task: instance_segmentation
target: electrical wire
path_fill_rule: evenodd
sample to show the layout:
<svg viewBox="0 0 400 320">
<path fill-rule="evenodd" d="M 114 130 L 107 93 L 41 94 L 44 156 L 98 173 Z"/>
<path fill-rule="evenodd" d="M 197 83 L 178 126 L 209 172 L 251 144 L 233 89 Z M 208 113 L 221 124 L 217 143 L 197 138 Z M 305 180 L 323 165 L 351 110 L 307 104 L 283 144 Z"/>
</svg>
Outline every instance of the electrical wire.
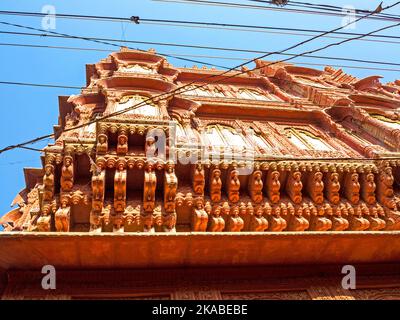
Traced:
<svg viewBox="0 0 400 320">
<path fill-rule="evenodd" d="M 279 27 L 253 25 L 239 24 L 208 22 L 168 19 L 158 19 L 148 18 L 130 17 L 131 18 L 91 15 L 66 14 L 58 13 L 53 15 L 56 18 L 71 19 L 75 19 L 95 21 L 120 22 L 132 22 L 132 19 L 135 18 L 136 24 L 147 24 L 179 26 L 186 26 L 200 28 L 222 29 L 240 31 L 246 31 L 267 32 L 264 30 L 272 30 L 276 33 L 281 34 L 283 33 L 278 31 L 286 31 L 282 34 L 300 35 L 305 37 L 310 35 L 303 32 L 314 33 L 322 33 L 326 32 L 325 30 Z M 48 15 L 44 13 L 34 12 L 8 11 L 0 11 L 0 15 L 15 15 L 20 16 L 43 17 Z M 359 33 L 349 32 L 338 32 L 339 28 L 334 31 L 328 33 L 347 36 L 352 36 L 363 35 Z M 371 35 L 372 38 L 387 39 L 400 39 L 400 36 L 384 35 Z M 400 43 L 399 41 L 394 41 L 371 39 L 363 39 L 363 41 L 370 41 L 390 43 Z M 344 39 L 345 37 L 331 36 L 330 34 L 329 38 L 335 38 Z M 347 25 L 351 25 L 359 20 L 355 20 Z"/>
<path fill-rule="evenodd" d="M 208 50 L 225 51 L 248 53 L 263 54 L 272 53 L 267 51 L 254 50 L 235 48 L 227 48 L 221 47 L 207 46 L 184 44 L 176 43 L 160 42 L 156 42 L 133 40 L 114 39 L 108 38 L 98 38 L 86 36 L 82 37 L 86 39 L 105 41 L 125 43 L 131 43 L 148 45 L 152 45 L 172 47 L 178 47 Z M 351 58 L 341 57 L 324 56 L 314 55 L 303 55 L 303 57 L 308 58 L 329 60 L 333 60 L 364 63 L 383 65 L 400 66 L 400 63 L 380 61 L 374 60 L 367 60 Z M 75 37 L 69 36 L 54 35 L 47 33 L 30 33 L 20 32 L 4 31 L 0 31 L 0 34 L 6 34 L 24 36 L 31 36 L 52 38 L 75 39 Z M 277 55 L 288 56 L 293 56 L 296 54 L 286 53 L 277 54 Z"/>
</svg>

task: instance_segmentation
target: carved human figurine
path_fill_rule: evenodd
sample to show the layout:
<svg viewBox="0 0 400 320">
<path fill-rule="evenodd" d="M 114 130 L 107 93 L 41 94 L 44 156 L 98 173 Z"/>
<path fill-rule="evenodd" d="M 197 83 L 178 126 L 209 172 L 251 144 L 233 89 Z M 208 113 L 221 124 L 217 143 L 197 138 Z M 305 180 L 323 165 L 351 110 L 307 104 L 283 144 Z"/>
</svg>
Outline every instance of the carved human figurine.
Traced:
<svg viewBox="0 0 400 320">
<path fill-rule="evenodd" d="M 44 191 L 43 198 L 44 201 L 49 201 L 53 199 L 54 191 L 54 166 L 50 164 L 46 164 L 45 167 L 45 174 L 43 178 Z"/>
<path fill-rule="evenodd" d="M 339 174 L 335 172 L 329 172 L 327 175 L 325 190 L 326 190 L 326 196 L 327 198 L 331 203 L 336 205 L 339 204 L 340 199 L 340 195 L 339 192 L 341 187 L 340 185 L 339 178 Z"/>
<path fill-rule="evenodd" d="M 332 208 L 328 203 L 323 204 L 325 205 L 320 205 L 316 206 L 312 203 L 310 203 L 309 206 L 310 207 L 312 212 L 309 219 L 310 221 L 310 225 L 309 230 L 314 231 L 326 231 L 332 228 L 332 222 L 328 217 L 332 216 L 333 213 Z"/>
<path fill-rule="evenodd" d="M 270 231 L 279 232 L 283 230 L 287 227 L 287 223 L 286 220 L 281 217 L 281 209 L 279 205 L 274 205 L 272 208 L 269 203 L 265 203 L 265 212 L 269 222 L 268 231 Z"/>
<path fill-rule="evenodd" d="M 156 179 L 156 175 L 153 169 L 153 164 L 149 163 L 146 168 L 145 174 L 144 189 L 144 196 L 143 203 L 144 211 L 147 212 L 152 212 L 154 209 L 155 205 L 155 201 Z"/>
<path fill-rule="evenodd" d="M 148 159 L 151 159 L 157 157 L 157 152 L 156 141 L 154 137 L 150 136 L 149 135 L 146 139 L 145 151 L 147 160 Z"/>
<path fill-rule="evenodd" d="M 68 232 L 70 228 L 70 206 L 66 206 L 68 204 L 63 201 L 60 208 L 56 211 L 55 216 L 55 227 L 58 232 Z"/>
<path fill-rule="evenodd" d="M 345 218 L 348 216 L 348 212 L 346 207 L 344 203 L 340 203 L 339 205 L 336 205 L 332 207 L 333 212 L 332 216 L 328 217 L 330 218 L 332 222 L 332 226 L 331 230 L 334 231 L 342 231 L 348 229 L 349 225 L 349 221 Z"/>
<path fill-rule="evenodd" d="M 225 226 L 225 221 L 221 216 L 221 208 L 219 205 L 215 204 L 215 205 L 211 207 L 211 205 L 208 201 L 205 206 L 205 209 L 210 218 L 209 219 L 207 230 L 213 232 L 220 232 L 224 230 Z"/>
<path fill-rule="evenodd" d="M 107 203 L 104 207 L 101 214 L 100 219 L 102 228 L 102 232 L 112 232 L 114 228 L 112 220 L 111 211 L 111 204 Z"/>
<path fill-rule="evenodd" d="M 199 163 L 197 163 L 194 170 L 193 175 L 193 189 L 196 195 L 202 195 L 204 194 L 205 180 L 205 176 L 203 166 Z"/>
<path fill-rule="evenodd" d="M 322 172 L 317 171 L 319 172 L 311 173 L 309 176 L 307 186 L 308 192 L 310 196 L 314 203 L 318 204 L 322 204 L 324 199 L 323 196 L 324 184 L 322 180 L 323 176 Z"/>
<path fill-rule="evenodd" d="M 121 212 L 117 212 L 113 218 L 113 223 L 114 227 L 113 228 L 113 232 L 123 232 L 123 221 L 124 223 L 123 217 Z"/>
<path fill-rule="evenodd" d="M 128 151 L 128 137 L 125 133 L 121 133 L 118 137 L 117 152 L 117 153 L 122 154 L 126 154 Z"/>
<path fill-rule="evenodd" d="M 255 203 L 261 203 L 263 199 L 262 191 L 263 189 L 262 172 L 259 170 L 255 170 L 251 175 L 249 181 L 248 187 L 248 191 L 252 199 Z"/>
<path fill-rule="evenodd" d="M 387 166 L 382 169 L 379 175 L 379 177 L 377 183 L 377 197 L 380 203 L 381 203 L 387 208 L 392 210 L 396 208 L 396 204 L 393 198 L 394 194 L 393 189 L 393 185 L 394 179 L 391 167 Z"/>
<path fill-rule="evenodd" d="M 97 145 L 96 148 L 97 152 L 102 153 L 106 153 L 108 150 L 108 138 L 107 134 L 102 133 L 98 135 Z"/>
<path fill-rule="evenodd" d="M 195 201 L 195 205 L 192 210 L 192 221 L 191 219 L 192 227 L 192 231 L 206 231 L 208 222 L 208 215 L 204 208 L 203 201 L 202 197 L 198 197 Z"/>
<path fill-rule="evenodd" d="M 163 232 L 176 232 L 176 222 L 177 216 L 175 211 L 171 212 L 166 212 L 165 210 L 162 214 L 162 222 Z"/>
<path fill-rule="evenodd" d="M 363 217 L 363 213 L 361 205 L 355 205 L 349 202 L 344 203 L 346 204 L 349 215 L 348 222 L 349 220 L 349 229 L 353 231 L 362 231 L 368 229 L 370 224 L 368 220 Z M 369 214 L 368 210 L 364 213 Z"/>
<path fill-rule="evenodd" d="M 360 188 L 359 177 L 357 173 L 346 174 L 345 184 L 344 186 L 346 198 L 353 204 L 358 204 L 360 195 Z"/>
<path fill-rule="evenodd" d="M 231 169 L 229 176 L 228 174 L 227 186 L 228 200 L 234 203 L 238 202 L 240 198 L 239 196 L 240 182 L 239 177 L 239 173 L 237 169 Z"/>
<path fill-rule="evenodd" d="M 148 212 L 144 212 L 144 215 L 142 216 L 143 226 L 143 230 L 144 232 L 148 232 L 152 233 L 155 232 L 155 231 L 153 223 L 154 224 L 153 214 Z"/>
<path fill-rule="evenodd" d="M 367 173 L 362 176 L 361 190 L 361 194 L 362 198 L 367 204 L 371 205 L 375 203 L 376 201 L 375 193 L 376 185 L 374 181 L 374 174 L 372 173 Z"/>
<path fill-rule="evenodd" d="M 166 166 L 166 170 L 164 178 L 164 207 L 166 212 L 174 212 L 175 210 L 175 201 L 177 190 L 178 184 L 178 180 L 175 174 L 174 165 L 172 162 L 167 162 Z"/>
<path fill-rule="evenodd" d="M 236 206 L 232 206 L 230 213 L 227 217 L 227 221 L 228 219 L 226 226 L 227 231 L 234 232 L 239 232 L 243 229 L 244 225 L 244 221 L 243 220 L 239 215 L 239 207 L 235 205 Z"/>
<path fill-rule="evenodd" d="M 74 171 L 73 160 L 72 156 L 66 155 L 64 158 L 64 163 L 62 167 L 61 179 L 60 182 L 62 191 L 71 191 L 74 181 Z"/>
<path fill-rule="evenodd" d="M 254 231 L 259 232 L 265 231 L 268 227 L 268 223 L 267 219 L 263 216 L 264 211 L 262 206 L 258 206 L 254 209 L 254 213 L 251 218 L 250 227 L 250 231 Z"/>
<path fill-rule="evenodd" d="M 306 230 L 309 226 L 309 221 L 303 217 L 303 207 L 304 206 L 296 204 L 294 205 L 288 201 L 287 206 L 288 213 L 286 217 L 288 225 L 288 230 L 293 231 L 302 231 Z"/>
<path fill-rule="evenodd" d="M 114 178 L 114 207 L 115 211 L 119 213 L 124 211 L 126 206 L 126 185 L 127 173 L 124 167 L 124 166 L 123 162 L 119 162 L 118 165 Z"/>
<path fill-rule="evenodd" d="M 286 186 L 286 190 L 290 198 L 295 204 L 299 204 L 302 200 L 302 193 L 301 193 L 303 185 L 301 179 L 301 174 L 299 171 L 295 171 L 291 173 L 290 172 L 288 177 Z"/>
<path fill-rule="evenodd" d="M 94 210 L 93 209 L 90 213 L 90 232 L 98 233 L 101 232 L 101 221 L 99 212 L 97 212 Z"/>
<path fill-rule="evenodd" d="M 278 203 L 280 199 L 280 189 L 281 185 L 279 179 L 280 175 L 279 171 L 269 171 L 267 175 L 267 179 L 266 184 L 267 194 L 270 200 L 273 204 Z"/>
<path fill-rule="evenodd" d="M 365 217 L 369 220 L 370 224 L 368 230 L 375 231 L 381 230 L 385 228 L 386 226 L 386 221 L 381 218 L 384 218 L 384 211 L 382 207 L 377 203 L 374 205 L 369 205 L 367 209 L 368 209 L 369 213 L 367 217 Z"/>
<path fill-rule="evenodd" d="M 221 171 L 218 169 L 214 169 L 212 172 L 210 179 L 210 195 L 212 202 L 217 202 L 221 201 L 221 190 L 222 186 L 221 175 Z"/>
</svg>

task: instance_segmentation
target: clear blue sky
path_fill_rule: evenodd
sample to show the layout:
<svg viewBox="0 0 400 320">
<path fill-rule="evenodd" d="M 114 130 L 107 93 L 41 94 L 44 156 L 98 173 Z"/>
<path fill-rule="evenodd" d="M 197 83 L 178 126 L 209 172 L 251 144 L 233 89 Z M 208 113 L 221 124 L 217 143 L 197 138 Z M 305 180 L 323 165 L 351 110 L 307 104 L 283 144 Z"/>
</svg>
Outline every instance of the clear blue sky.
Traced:
<svg viewBox="0 0 400 320">
<path fill-rule="evenodd" d="M 302 28 L 329 30 L 339 26 L 342 18 L 312 15 L 304 15 L 280 12 L 169 3 L 146 0 L 140 1 L 20 1 L 2 0 L 0 10 L 40 12 L 43 6 L 49 4 L 54 5 L 57 13 L 118 16 L 122 17 L 139 16 L 143 18 L 174 19 L 260 25 L 268 26 Z M 188 28 L 108 22 L 57 19 L 55 31 L 72 35 L 115 38 L 133 40 L 169 42 L 241 48 L 269 51 L 282 49 L 308 38 L 303 36 L 286 36 L 260 32 L 256 33 L 237 31 Z M 85 85 L 85 63 L 94 63 L 105 57 L 107 52 L 65 50 L 0 46 L 1 75 L 0 81 L 30 82 L 80 86 Z M 78 94 L 80 90 L 25 87 L 4 85 L 0 84 L 0 101 L 2 114 L 0 120 L 0 148 L 52 132 L 52 126 L 57 123 L 58 111 L 58 95 Z M 39 167 L 40 163 L 38 152 L 17 149 L 0 155 L 0 215 L 10 210 L 10 203 L 18 191 L 24 187 L 23 167 Z M 354 41 L 341 46 L 330 48 L 318 54 L 364 59 L 399 62 L 400 44 Z M 80 40 L 43 38 L 0 34 L 0 43 L 15 43 L 98 48 L 113 50 L 112 47 Z M 186 54 L 227 55 L 225 56 L 252 58 L 256 56 L 247 54 L 153 46 L 159 52 Z M 312 0 L 311 2 L 338 5 L 352 5 L 357 8 L 374 9 L 380 1 L 351 0 L 339 1 L 322 1 Z M 41 18 L 0 15 L 0 20 L 41 28 Z M 384 81 L 391 81 L 400 77 L 398 72 L 344 69 L 358 77 L 377 74 L 384 76 Z M 394 22 L 366 20 L 358 23 L 354 32 L 365 33 Z M 299 53 L 341 39 L 320 39 L 297 49 L 293 53 Z M 234 66 L 243 61 L 197 58 L 227 66 Z M 333 64 L 343 64 L 343 62 L 305 59 L 300 57 L 297 61 Z M 0 25 L 0 31 L 31 32 L 26 30 Z M 168 59 L 171 63 L 177 66 L 192 65 L 175 59 Z M 399 28 L 381 33 L 400 36 Z M 400 5 L 388 12 L 400 15 Z M 142 49 L 150 48 L 143 45 L 130 45 Z M 45 144 L 39 143 L 32 146 L 39 148 Z M 385 1 L 386 6 L 396 1 Z M 268 58 L 274 60 L 281 57 L 274 56 Z M 349 61 L 345 65 L 353 65 Z"/>
</svg>

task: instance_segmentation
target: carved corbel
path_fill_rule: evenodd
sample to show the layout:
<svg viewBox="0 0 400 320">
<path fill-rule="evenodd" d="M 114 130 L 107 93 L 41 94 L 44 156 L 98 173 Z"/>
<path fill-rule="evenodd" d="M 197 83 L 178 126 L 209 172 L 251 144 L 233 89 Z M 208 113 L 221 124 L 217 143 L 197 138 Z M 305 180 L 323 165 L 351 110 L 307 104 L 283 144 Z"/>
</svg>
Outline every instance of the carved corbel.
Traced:
<svg viewBox="0 0 400 320">
<path fill-rule="evenodd" d="M 173 162 L 169 161 L 166 165 L 166 169 L 164 177 L 164 208 L 166 212 L 170 213 L 174 213 L 175 211 L 175 203 L 178 184 L 178 180 L 176 175 L 175 174 L 174 166 Z"/>
<path fill-rule="evenodd" d="M 365 173 L 361 175 L 361 185 L 360 183 L 361 189 L 361 194 L 362 198 L 368 205 L 372 205 L 376 203 L 376 199 L 375 195 L 376 185 L 374 179 L 374 174 L 370 172 L 369 173 Z"/>
<path fill-rule="evenodd" d="M 281 184 L 279 179 L 280 175 L 280 172 L 276 170 L 269 170 L 267 176 L 265 188 L 266 188 L 266 192 L 270 201 L 274 204 L 278 203 L 280 199 L 280 190 Z"/>
<path fill-rule="evenodd" d="M 43 177 L 43 185 L 44 189 L 43 200 L 46 201 L 50 201 L 53 199 L 54 193 L 54 165 L 51 163 L 46 163 L 45 168 L 45 173 Z"/>
<path fill-rule="evenodd" d="M 74 164 L 73 157 L 68 154 L 64 156 L 60 182 L 62 191 L 71 191 L 74 183 Z"/>
<path fill-rule="evenodd" d="M 221 174 L 221 170 L 217 168 L 213 169 L 211 174 L 210 177 L 210 186 L 209 191 L 210 189 L 210 195 L 212 202 L 217 202 L 221 201 L 221 191 L 222 185 Z"/>
<path fill-rule="evenodd" d="M 206 211 L 205 210 L 203 203 L 203 198 L 199 197 L 195 199 L 195 205 L 192 210 L 192 217 L 191 221 L 192 231 L 206 231 L 208 223 L 208 215 Z"/>
<path fill-rule="evenodd" d="M 340 200 L 340 194 L 339 192 L 341 187 L 340 185 L 339 178 L 339 174 L 336 172 L 329 172 L 326 174 L 325 185 L 325 193 L 327 198 L 332 204 L 337 205 L 339 204 Z"/>
<path fill-rule="evenodd" d="M 70 213 L 71 209 L 69 205 L 68 207 L 67 204 L 65 200 L 61 200 L 61 204 L 60 208 L 56 211 L 55 216 L 55 225 L 56 231 L 61 232 L 69 232 L 70 228 Z"/>
<path fill-rule="evenodd" d="M 103 208 L 105 189 L 105 171 L 103 168 L 98 174 L 94 174 L 92 177 L 92 192 L 93 196 L 92 201 L 92 205 L 93 211 L 97 212 L 97 213 L 101 212 L 102 208 Z"/>
<path fill-rule="evenodd" d="M 155 195 L 156 185 L 157 181 L 153 166 L 151 163 L 147 163 L 146 168 L 145 175 L 144 188 L 143 207 L 146 214 L 149 213 L 151 214 L 153 212 L 155 205 Z"/>
<path fill-rule="evenodd" d="M 125 165 L 123 161 L 119 161 L 117 164 L 117 170 L 115 171 L 114 182 L 114 209 L 117 214 L 119 214 L 125 210 L 126 204 L 126 186 L 127 172 L 125 168 Z"/>
<path fill-rule="evenodd" d="M 301 203 L 302 199 L 302 193 L 301 193 L 303 185 L 301 179 L 301 172 L 299 171 L 293 171 L 295 172 L 290 172 L 288 173 L 288 177 L 286 185 L 286 189 L 287 193 L 292 201 L 296 204 L 297 204 Z"/>
<path fill-rule="evenodd" d="M 256 203 L 261 203 L 263 199 L 263 195 L 262 192 L 263 188 L 262 173 L 260 170 L 255 170 L 251 175 L 249 179 L 248 187 L 248 191 L 250 195 L 252 200 Z"/>
<path fill-rule="evenodd" d="M 195 194 L 198 195 L 203 196 L 204 194 L 205 180 L 205 175 L 203 166 L 199 163 L 198 163 L 194 166 L 193 175 L 192 173 L 193 189 Z"/>
<path fill-rule="evenodd" d="M 345 177 L 344 188 L 346 198 L 353 204 L 358 204 L 360 196 L 360 188 L 359 177 L 358 173 L 354 172 L 349 172 L 351 173 L 347 173 Z"/>
<path fill-rule="evenodd" d="M 323 193 L 324 187 L 323 176 L 322 172 L 318 171 L 316 172 L 311 172 L 309 175 L 307 184 L 307 188 L 309 196 L 310 196 L 314 203 L 321 205 L 322 204 L 324 200 Z"/>
<path fill-rule="evenodd" d="M 230 171 L 227 175 L 226 189 L 227 191 L 229 201 L 236 203 L 238 202 L 240 198 L 239 193 L 240 188 L 239 171 L 235 168 L 234 168 L 230 170 Z"/>
</svg>

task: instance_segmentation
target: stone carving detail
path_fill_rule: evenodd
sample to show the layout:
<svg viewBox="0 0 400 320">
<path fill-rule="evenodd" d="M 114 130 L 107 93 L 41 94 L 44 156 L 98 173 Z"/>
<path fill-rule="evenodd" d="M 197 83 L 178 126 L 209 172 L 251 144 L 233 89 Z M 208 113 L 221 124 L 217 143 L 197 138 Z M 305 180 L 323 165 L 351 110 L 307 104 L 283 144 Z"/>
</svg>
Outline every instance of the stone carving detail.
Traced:
<svg viewBox="0 0 400 320">
<path fill-rule="evenodd" d="M 332 204 L 336 205 L 339 204 L 340 198 L 340 194 L 339 192 L 341 187 L 340 185 L 339 178 L 339 174 L 336 172 L 328 172 L 327 175 L 325 187 L 327 200 L 328 199 Z"/>
<path fill-rule="evenodd" d="M 97 144 L 97 152 L 102 153 L 106 153 L 108 150 L 108 137 L 106 133 L 101 133 L 98 135 Z"/>
<path fill-rule="evenodd" d="M 120 214 L 125 211 L 126 203 L 126 187 L 127 173 L 123 163 L 121 162 L 120 162 L 115 173 L 114 180 L 114 210 L 119 214 Z"/>
<path fill-rule="evenodd" d="M 345 194 L 348 200 L 353 204 L 358 204 L 360 197 L 360 188 L 359 177 L 357 173 L 348 173 L 350 174 L 346 174 L 344 185 Z"/>
<path fill-rule="evenodd" d="M 102 210 L 104 201 L 105 183 L 105 171 L 103 168 L 98 174 L 94 174 L 92 177 L 92 191 L 93 195 L 92 202 L 92 207 L 94 211 L 99 212 Z"/>
<path fill-rule="evenodd" d="M 250 176 L 249 180 L 248 191 L 250 195 L 252 200 L 256 203 L 261 203 L 263 199 L 263 195 L 262 192 L 263 188 L 262 173 L 260 170 L 255 170 Z"/>
<path fill-rule="evenodd" d="M 143 203 L 144 211 L 147 213 L 152 213 L 154 209 L 155 205 L 155 193 L 157 181 L 156 175 L 154 171 L 152 163 L 148 163 L 146 167 L 145 175 L 144 188 L 144 196 Z"/>
<path fill-rule="evenodd" d="M 64 203 L 62 203 L 61 207 L 56 211 L 55 216 L 55 223 L 56 231 L 61 232 L 68 232 L 70 229 L 70 214 L 71 208 Z"/>
<path fill-rule="evenodd" d="M 204 195 L 205 179 L 204 169 L 202 165 L 198 163 L 198 164 L 195 165 L 193 175 L 193 189 L 195 193 L 195 194 L 203 196 Z"/>
<path fill-rule="evenodd" d="M 221 173 L 220 169 L 215 168 L 212 171 L 210 179 L 210 195 L 211 199 L 213 202 L 217 202 L 221 201 L 221 190 L 222 186 Z"/>
<path fill-rule="evenodd" d="M 73 157 L 67 154 L 64 158 L 64 163 L 62 167 L 61 180 L 60 182 L 62 191 L 71 191 L 72 188 L 74 183 L 74 170 Z"/>
<path fill-rule="evenodd" d="M 244 222 L 242 218 L 239 215 L 239 208 L 237 205 L 233 205 L 235 206 L 232 206 L 228 215 L 227 216 L 226 230 L 232 232 L 238 232 L 242 230 L 244 226 Z"/>
<path fill-rule="evenodd" d="M 271 171 L 268 171 L 266 182 L 267 194 L 271 202 L 275 204 L 279 202 L 280 198 L 280 190 L 281 184 L 279 180 L 280 175 L 279 171 L 274 170 L 274 171 L 269 170 Z"/>
<path fill-rule="evenodd" d="M 44 191 L 43 200 L 46 201 L 50 201 L 53 199 L 54 193 L 54 166 L 51 164 L 46 164 L 45 167 L 45 174 L 43 178 Z"/>
<path fill-rule="evenodd" d="M 314 203 L 318 204 L 322 204 L 324 200 L 323 195 L 324 186 L 323 179 L 323 175 L 320 171 L 313 173 L 312 172 L 309 176 L 307 186 L 308 192 L 310 196 Z"/>
<path fill-rule="evenodd" d="M 298 171 L 293 171 L 295 172 L 290 172 L 288 173 L 288 177 L 286 185 L 286 189 L 287 193 L 292 201 L 297 204 L 299 204 L 302 200 L 302 193 L 301 193 L 303 185 L 301 179 L 301 173 Z"/>
<path fill-rule="evenodd" d="M 195 199 L 195 205 L 192 209 L 192 231 L 206 231 L 208 223 L 208 215 L 204 207 L 203 203 L 203 199 L 200 197 Z"/>
<path fill-rule="evenodd" d="M 177 178 L 175 174 L 174 165 L 171 161 L 166 164 L 166 171 L 164 177 L 164 207 L 166 212 L 175 212 L 175 200 L 178 186 L 178 182 Z"/>
<path fill-rule="evenodd" d="M 375 182 L 374 181 L 374 174 L 372 173 L 362 174 L 361 193 L 362 198 L 367 204 L 371 205 L 375 204 L 376 200 L 375 194 L 376 186 Z"/>
<path fill-rule="evenodd" d="M 126 154 L 128 151 L 128 136 L 125 130 L 120 130 L 118 137 L 117 152 L 119 154 Z"/>
<path fill-rule="evenodd" d="M 267 219 L 263 216 L 264 211 L 262 207 L 261 206 L 257 206 L 254 210 L 254 213 L 251 218 L 250 229 L 250 231 L 256 231 L 260 232 L 265 231 L 268 227 L 268 223 Z"/>
<path fill-rule="evenodd" d="M 216 204 L 212 206 L 210 202 L 205 203 L 205 210 L 207 213 L 209 217 L 209 223 L 208 221 L 207 231 L 216 232 L 220 232 L 224 230 L 225 226 L 225 221 L 221 216 L 221 208 L 220 206 Z"/>
<path fill-rule="evenodd" d="M 236 169 L 232 169 L 227 176 L 227 180 L 226 185 L 229 202 L 230 201 L 234 203 L 238 202 L 240 198 L 239 195 L 240 184 L 239 175 L 239 171 Z"/>
</svg>

